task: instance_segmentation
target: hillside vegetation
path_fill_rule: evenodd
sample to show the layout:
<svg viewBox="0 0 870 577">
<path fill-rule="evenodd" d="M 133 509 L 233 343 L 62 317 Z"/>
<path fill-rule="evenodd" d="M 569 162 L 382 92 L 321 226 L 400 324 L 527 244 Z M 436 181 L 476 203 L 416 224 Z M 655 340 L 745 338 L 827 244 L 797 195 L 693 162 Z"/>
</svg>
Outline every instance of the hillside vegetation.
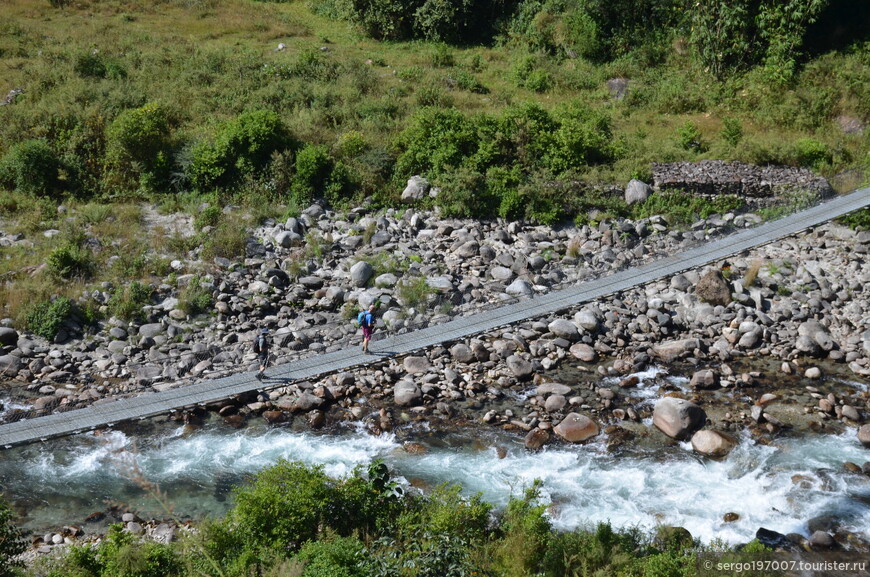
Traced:
<svg viewBox="0 0 870 577">
<path fill-rule="evenodd" d="M 237 489 L 234 504 L 225 517 L 208 521 L 192 532 L 181 532 L 178 542 L 167 544 L 143 541 L 117 523 L 99 545 L 75 544 L 63 556 L 44 557 L 20 574 L 44 577 L 508 577 L 588 575 L 631 577 L 684 577 L 714 573 L 702 570 L 702 555 L 723 562 L 770 560 L 771 551 L 757 541 L 735 548 L 722 543 L 700 544 L 682 527 L 661 527 L 651 536 L 633 528 L 617 530 L 607 523 L 567 532 L 556 531 L 551 524 L 537 482 L 512 498 L 503 511 L 497 511 L 479 495 L 464 498 L 458 485 L 441 485 L 422 495 L 415 491 L 406 495 L 379 460 L 341 480 L 328 477 L 321 468 L 283 460 L 259 473 L 250 483 Z M 15 575 L 15 569 L 0 550 L 0 575 Z M 0 534 L 15 537 L 14 527 L 0 525 Z M 770 571 L 757 570 L 749 575 L 773 575 Z M 0 523 L 5 521 L 2 514 L 6 508 L 0 501 Z"/>
<path fill-rule="evenodd" d="M 834 179 L 835 189 L 851 189 L 865 181 L 870 137 L 870 7 L 846 0 L 776 1 L 579 0 L 341 0 L 273 2 L 246 0 L 5 0 L 0 25 L 0 96 L 6 95 L 0 110 L 0 231 L 27 239 L 12 243 L 0 263 L 0 316 L 35 322 L 46 312 L 28 309 L 57 296 L 73 297 L 101 282 L 118 289 L 110 312 L 120 314 L 147 290 L 126 285 L 164 280 L 171 258 L 238 257 L 244 251 L 244 230 L 270 217 L 283 219 L 319 199 L 340 210 L 367 200 L 375 207 L 395 206 L 408 178 L 419 173 L 442 191 L 418 204 L 447 216 L 586 222 L 604 217 L 649 214 L 608 192 L 634 178 L 649 181 L 653 162 L 710 159 L 806 166 Z M 165 230 L 142 233 L 144 200 L 164 211 L 194 213 L 203 236 L 183 237 Z M 654 207 L 659 213 L 678 209 L 673 198 Z M 61 231 L 46 239 L 41 233 L 49 228 Z"/>
</svg>

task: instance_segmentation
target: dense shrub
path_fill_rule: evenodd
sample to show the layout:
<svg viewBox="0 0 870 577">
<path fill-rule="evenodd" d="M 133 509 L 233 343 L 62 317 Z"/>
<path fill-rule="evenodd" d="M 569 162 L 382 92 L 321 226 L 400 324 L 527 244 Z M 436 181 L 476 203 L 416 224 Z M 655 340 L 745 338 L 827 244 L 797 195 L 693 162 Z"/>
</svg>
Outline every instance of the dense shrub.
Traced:
<svg viewBox="0 0 870 577">
<path fill-rule="evenodd" d="M 77 57 L 74 64 L 74 71 L 79 75 L 86 78 L 98 78 L 121 79 L 126 78 L 127 74 L 125 67 L 115 58 L 108 57 L 96 51 L 91 51 Z"/>
<path fill-rule="evenodd" d="M 93 256 L 90 250 L 78 243 L 70 241 L 55 249 L 48 255 L 46 263 L 50 274 L 58 280 L 85 279 L 92 277 L 95 267 Z"/>
<path fill-rule="evenodd" d="M 52 196 L 56 195 L 62 191 L 64 187 L 60 177 L 60 172 L 62 165 L 57 155 L 45 139 L 29 139 L 16 144 L 11 147 L 0 162 L 0 185 L 15 189 L 30 194 Z"/>
<path fill-rule="evenodd" d="M 196 275 L 190 279 L 184 289 L 180 291 L 178 308 L 187 314 L 193 316 L 211 311 L 213 300 L 212 291 L 202 285 L 201 278 Z"/>
<path fill-rule="evenodd" d="M 502 20 L 508 17 L 517 2 L 510 0 L 348 0 L 349 18 L 361 27 L 367 35 L 380 40 L 408 40 L 413 38 L 463 44 L 469 44 L 490 39 Z"/>
<path fill-rule="evenodd" d="M 25 315 L 25 326 L 34 333 L 52 342 L 64 324 L 70 317 L 73 311 L 73 303 L 69 298 L 59 297 L 53 300 L 36 303 Z"/>
<path fill-rule="evenodd" d="M 106 152 L 108 168 L 107 180 L 123 190 L 140 188 L 146 191 L 157 190 L 168 181 L 172 150 L 170 124 L 167 112 L 159 104 L 151 103 L 138 108 L 122 112 L 110 125 L 107 131 L 107 148 Z"/>
<path fill-rule="evenodd" d="M 191 159 L 187 168 L 187 175 L 196 190 L 206 192 L 217 188 L 232 187 L 238 184 L 244 176 L 250 175 L 268 165 L 273 152 L 282 150 L 291 146 L 291 140 L 285 126 L 276 113 L 264 110 L 258 110 L 243 114 L 220 127 L 213 141 L 202 141 L 195 145 L 191 152 Z"/>
<path fill-rule="evenodd" d="M 24 552 L 27 548 L 23 532 L 12 523 L 12 512 L 5 501 L 0 497 L 0 577 L 14 577 L 16 574 L 16 568 L 22 566 L 21 561 L 16 560 L 15 557 Z"/>
<path fill-rule="evenodd" d="M 133 281 L 113 293 L 107 305 L 110 313 L 114 316 L 126 320 L 140 320 L 144 317 L 143 307 L 150 303 L 153 290 L 150 286 L 137 281 Z"/>
<path fill-rule="evenodd" d="M 794 141 L 795 160 L 798 165 L 812 168 L 819 171 L 830 164 L 832 160 L 832 154 L 827 145 L 820 141 L 813 138 L 802 138 Z"/>
<path fill-rule="evenodd" d="M 332 535 L 322 540 L 308 542 L 303 545 L 295 558 L 304 563 L 303 577 L 371 577 L 371 561 L 364 543 L 355 537 L 343 537 Z"/>
</svg>

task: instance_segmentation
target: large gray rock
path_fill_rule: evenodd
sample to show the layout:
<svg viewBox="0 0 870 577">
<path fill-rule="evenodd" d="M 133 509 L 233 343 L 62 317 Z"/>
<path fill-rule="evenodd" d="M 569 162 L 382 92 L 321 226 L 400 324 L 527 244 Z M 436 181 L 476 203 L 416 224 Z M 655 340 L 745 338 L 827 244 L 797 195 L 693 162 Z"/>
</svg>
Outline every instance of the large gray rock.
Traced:
<svg viewBox="0 0 870 577">
<path fill-rule="evenodd" d="M 520 279 L 516 279 L 504 290 L 509 296 L 520 297 L 531 296 L 534 291 L 527 281 Z"/>
<path fill-rule="evenodd" d="M 813 344 L 808 347 L 812 349 L 825 352 L 829 352 L 835 348 L 835 343 L 831 336 L 830 329 L 815 319 L 809 319 L 799 325 L 798 330 L 799 337 L 806 337 Z M 807 346 L 807 342 L 799 338 L 799 342 L 801 342 L 803 346 Z M 811 351 L 801 351 L 805 353 Z"/>
<path fill-rule="evenodd" d="M 394 387 L 394 401 L 397 406 L 406 407 L 416 406 L 422 403 L 422 391 L 412 380 L 404 379 L 397 382 Z"/>
<path fill-rule="evenodd" d="M 463 343 L 457 343 L 450 348 L 450 353 L 452 357 L 456 362 L 463 363 L 471 362 L 474 358 L 471 348 Z"/>
<path fill-rule="evenodd" d="M 711 269 L 705 272 L 700 279 L 695 288 L 695 294 L 703 301 L 715 305 L 727 306 L 731 299 L 731 292 L 729 284 L 718 270 Z"/>
<path fill-rule="evenodd" d="M 666 363 L 674 361 L 684 355 L 692 352 L 696 349 L 700 347 L 700 343 L 698 339 L 683 339 L 679 340 L 663 342 L 655 345 L 652 348 L 653 353 L 660 359 Z"/>
<path fill-rule="evenodd" d="M 410 178 L 407 182 L 406 188 L 402 191 L 401 200 L 404 201 L 412 201 L 419 200 L 426 197 L 429 193 L 431 186 L 427 180 L 421 176 L 415 175 Z"/>
<path fill-rule="evenodd" d="M 680 440 L 684 440 L 703 427 L 706 421 L 706 413 L 697 405 L 687 400 L 671 397 L 664 397 L 657 402 L 653 413 L 653 425 L 670 437 Z"/>
<path fill-rule="evenodd" d="M 521 356 L 515 355 L 511 355 L 506 360 L 507 367 L 518 380 L 522 381 L 530 379 L 534 371 L 532 364 Z"/>
<path fill-rule="evenodd" d="M 719 384 L 719 378 L 717 373 L 711 369 L 705 369 L 694 372 L 689 385 L 694 389 L 711 389 L 717 387 Z"/>
<path fill-rule="evenodd" d="M 22 368 L 21 360 L 17 356 L 11 355 L 2 355 L 0 358 L 0 379 L 15 377 Z"/>
<path fill-rule="evenodd" d="M 582 442 L 599 434 L 599 427 L 593 420 L 586 416 L 576 413 L 570 413 L 557 425 L 552 429 L 558 436 L 569 442 L 575 443 Z"/>
<path fill-rule="evenodd" d="M 579 338 L 580 334 L 576 325 L 570 321 L 563 319 L 556 319 L 548 324 L 548 330 L 557 337 L 563 338 L 573 342 Z"/>
<path fill-rule="evenodd" d="M 569 395 L 572 391 L 571 386 L 556 382 L 546 382 L 548 383 L 543 383 L 537 386 L 535 395 L 544 396 L 556 394 L 561 395 Z"/>
<path fill-rule="evenodd" d="M 307 412 L 322 407 L 326 402 L 324 399 L 315 395 L 309 391 L 306 390 L 292 403 L 292 410 L 296 412 Z"/>
<path fill-rule="evenodd" d="M 561 411 L 565 407 L 567 403 L 567 399 L 563 395 L 559 394 L 553 394 L 546 398 L 544 407 L 547 412 L 556 412 Z"/>
<path fill-rule="evenodd" d="M 350 268 L 351 281 L 354 286 L 359 287 L 364 287 L 372 276 L 374 271 L 372 266 L 367 261 L 359 261 Z"/>
<path fill-rule="evenodd" d="M 410 374 L 415 374 L 424 373 L 431 369 L 431 365 L 428 359 L 424 356 L 409 356 L 404 359 L 403 364 L 405 371 Z"/>
<path fill-rule="evenodd" d="M 585 309 L 578 312 L 574 315 L 574 321 L 578 326 L 587 331 L 593 333 L 597 332 L 599 327 L 599 320 L 594 312 Z"/>
<path fill-rule="evenodd" d="M 0 327 L 0 346 L 14 346 L 17 344 L 19 336 L 16 330 L 9 327 Z"/>
<path fill-rule="evenodd" d="M 569 352 L 576 358 L 584 362 L 594 362 L 597 358 L 597 354 L 591 345 L 583 343 L 575 343 L 570 347 Z"/>
<path fill-rule="evenodd" d="M 148 323 L 140 326 L 138 330 L 138 336 L 143 337 L 153 338 L 158 335 L 162 334 L 165 330 L 164 326 L 159 323 Z"/>
<path fill-rule="evenodd" d="M 726 456 L 737 444 L 737 440 L 729 434 L 718 431 L 705 429 L 696 432 L 692 435 L 691 442 L 693 449 L 700 454 L 713 458 L 721 458 Z"/>
<path fill-rule="evenodd" d="M 648 184 L 636 179 L 631 179 L 625 189 L 624 196 L 625 202 L 629 205 L 644 202 L 652 193 L 652 189 Z"/>
<path fill-rule="evenodd" d="M 474 240 L 469 240 L 458 247 L 453 253 L 462 258 L 467 259 L 477 256 L 480 247 L 478 242 Z"/>
<path fill-rule="evenodd" d="M 278 231 L 272 237 L 275 244 L 284 248 L 288 248 L 301 245 L 303 241 L 302 235 L 291 231 L 284 230 Z"/>
</svg>

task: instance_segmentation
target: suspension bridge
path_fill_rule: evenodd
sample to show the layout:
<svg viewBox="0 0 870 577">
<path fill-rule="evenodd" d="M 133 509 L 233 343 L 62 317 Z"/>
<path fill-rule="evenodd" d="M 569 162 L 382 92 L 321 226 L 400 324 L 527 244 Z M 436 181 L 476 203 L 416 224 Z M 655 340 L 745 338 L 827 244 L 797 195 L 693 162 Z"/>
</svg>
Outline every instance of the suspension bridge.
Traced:
<svg viewBox="0 0 870 577">
<path fill-rule="evenodd" d="M 381 361 L 385 358 L 404 355 L 442 343 L 454 341 L 533 318 L 541 317 L 691 269 L 734 256 L 748 250 L 800 232 L 870 205 L 870 186 L 834 198 L 804 211 L 723 237 L 674 255 L 577 285 L 404 334 L 391 336 L 376 342 L 372 349 L 375 355 L 365 355 L 355 346 L 342 350 L 313 356 L 270 368 L 264 380 L 259 380 L 253 372 L 236 374 L 172 389 L 104 402 L 83 408 L 18 421 L 0 425 L 0 449 L 113 426 L 118 423 L 143 419 L 177 410 L 203 406 L 255 391 L 277 387 L 294 381 L 309 379 Z"/>
</svg>

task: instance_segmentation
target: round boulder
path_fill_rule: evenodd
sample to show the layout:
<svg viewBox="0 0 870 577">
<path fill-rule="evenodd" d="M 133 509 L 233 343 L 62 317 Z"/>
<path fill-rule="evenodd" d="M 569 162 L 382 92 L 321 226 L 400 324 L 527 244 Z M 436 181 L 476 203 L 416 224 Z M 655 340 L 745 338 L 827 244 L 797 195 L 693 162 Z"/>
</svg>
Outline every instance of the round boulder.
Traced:
<svg viewBox="0 0 870 577">
<path fill-rule="evenodd" d="M 864 447 L 870 448 L 870 424 L 867 424 L 860 427 L 857 434 L 859 440 Z"/>
<path fill-rule="evenodd" d="M 511 355 L 506 360 L 507 367 L 517 379 L 522 381 L 530 379 L 534 371 L 532 363 L 517 355 Z"/>
<path fill-rule="evenodd" d="M 532 451 L 536 451 L 542 448 L 550 439 L 550 435 L 548 431 L 536 427 L 527 434 L 524 440 L 525 449 Z"/>
<path fill-rule="evenodd" d="M 684 440 L 704 426 L 707 417 L 705 412 L 697 405 L 687 400 L 671 397 L 664 397 L 657 402 L 653 413 L 653 425 L 670 437 L 679 440 Z"/>
<path fill-rule="evenodd" d="M 365 286 L 374 273 L 373 267 L 367 261 L 359 261 L 350 268 L 351 281 L 354 286 L 359 287 Z"/>
<path fill-rule="evenodd" d="M 0 327 L 0 346 L 14 346 L 17 344 L 19 336 L 16 330 L 8 327 Z"/>
<path fill-rule="evenodd" d="M 576 358 L 584 362 L 592 363 L 596 361 L 597 355 L 594 349 L 590 345 L 583 343 L 575 343 L 570 347 L 569 352 Z"/>
<path fill-rule="evenodd" d="M 717 387 L 719 384 L 718 374 L 711 369 L 703 369 L 694 373 L 690 382 L 690 386 L 694 389 L 711 389 Z"/>
<path fill-rule="evenodd" d="M 463 343 L 457 343 L 450 348 L 450 354 L 455 361 L 461 363 L 469 363 L 475 358 L 469 346 Z"/>
<path fill-rule="evenodd" d="M 431 365 L 428 359 L 423 356 L 409 356 L 404 359 L 403 364 L 405 371 L 410 374 L 415 374 L 424 373 L 431 369 Z"/>
<path fill-rule="evenodd" d="M 599 434 L 599 427 L 593 420 L 586 416 L 576 413 L 570 413 L 557 425 L 552 429 L 558 436 L 569 442 L 575 443 L 582 442 Z"/>
<path fill-rule="evenodd" d="M 394 387 L 394 400 L 396 405 L 404 407 L 416 406 L 422 403 L 422 391 L 415 383 L 409 380 L 399 380 Z"/>
<path fill-rule="evenodd" d="M 732 436 L 722 432 L 713 430 L 702 430 L 695 432 L 691 439 L 691 443 L 694 450 L 702 455 L 713 458 L 724 458 L 737 444 L 737 440 Z"/>
<path fill-rule="evenodd" d="M 2 355 L 0 358 L 0 376 L 7 378 L 11 378 L 17 375 L 20 370 L 21 370 L 22 366 L 21 360 L 17 356 L 11 355 Z"/>
<path fill-rule="evenodd" d="M 548 330 L 556 336 L 572 342 L 577 340 L 580 335 L 577 326 L 572 322 L 565 319 L 557 319 L 548 324 Z"/>
</svg>

